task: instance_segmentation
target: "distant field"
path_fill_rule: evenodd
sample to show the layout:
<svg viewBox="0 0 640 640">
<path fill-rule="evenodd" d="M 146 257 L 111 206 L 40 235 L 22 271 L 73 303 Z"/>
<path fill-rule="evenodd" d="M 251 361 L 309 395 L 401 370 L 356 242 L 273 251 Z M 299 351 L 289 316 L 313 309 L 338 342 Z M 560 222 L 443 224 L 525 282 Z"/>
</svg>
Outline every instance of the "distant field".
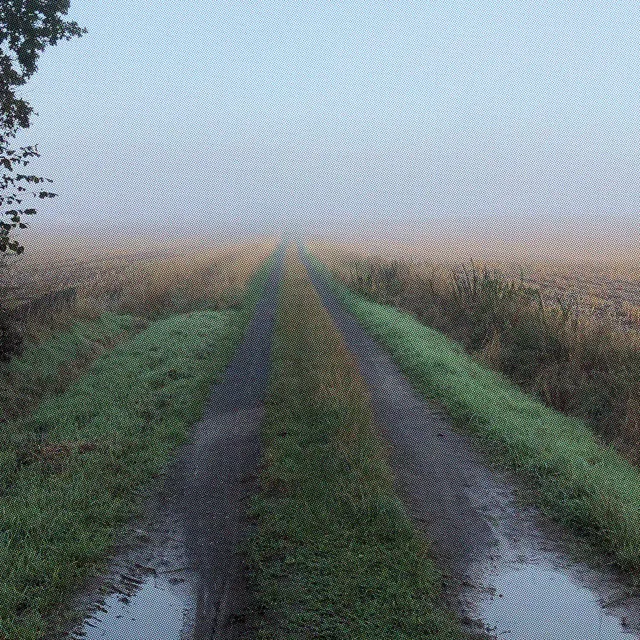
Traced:
<svg viewBox="0 0 640 640">
<path fill-rule="evenodd" d="M 521 274 L 526 284 L 539 288 L 545 303 L 549 305 L 564 305 L 580 315 L 608 319 L 620 327 L 640 329 L 640 262 L 629 259 L 624 261 L 555 260 L 532 261 L 529 256 L 515 249 L 511 260 L 484 259 L 480 249 L 474 256 L 476 266 L 496 270 L 512 280 L 520 280 Z M 347 257 L 351 259 L 378 258 L 391 261 L 398 260 L 411 264 L 413 269 L 429 275 L 435 272 L 440 278 L 448 276 L 451 270 L 463 264 L 463 259 L 431 258 L 429 246 L 422 244 L 411 245 L 390 243 L 386 246 L 380 243 L 370 244 L 362 242 L 345 244 L 315 241 L 308 244 L 327 260 L 336 266 L 338 259 Z M 439 257 L 444 252 L 440 246 L 437 250 Z"/>
<path fill-rule="evenodd" d="M 131 289 L 142 286 L 145 281 L 171 278 L 172 282 L 165 285 L 167 289 L 181 280 L 185 283 L 197 274 L 202 275 L 208 269 L 213 279 L 222 287 L 221 278 L 225 288 L 232 277 L 240 287 L 247 275 L 264 256 L 275 248 L 276 242 L 273 238 L 254 238 L 245 242 L 234 242 L 199 237 L 172 241 L 130 238 L 126 241 L 115 241 L 113 246 L 97 239 L 80 246 L 72 239 L 42 246 L 37 245 L 21 256 L 8 261 L 3 273 L 3 280 L 10 289 L 6 297 L 11 305 L 16 305 L 45 294 L 70 287 L 78 287 L 80 297 L 106 302 L 113 308 L 115 298 L 119 300 L 131 293 Z M 243 256 L 242 262 L 247 265 L 246 273 L 238 273 L 235 267 L 232 276 L 228 265 L 239 256 Z"/>
<path fill-rule="evenodd" d="M 580 314 L 590 314 L 600 318 L 607 318 L 624 327 L 640 328 L 640 269 L 637 264 L 580 264 L 532 264 L 523 269 L 524 279 L 527 284 L 539 287 L 547 304 L 557 303 L 559 299 L 565 304 L 569 304 Z M 513 264 L 499 264 L 495 266 L 511 277 L 519 277 L 520 270 Z"/>
</svg>

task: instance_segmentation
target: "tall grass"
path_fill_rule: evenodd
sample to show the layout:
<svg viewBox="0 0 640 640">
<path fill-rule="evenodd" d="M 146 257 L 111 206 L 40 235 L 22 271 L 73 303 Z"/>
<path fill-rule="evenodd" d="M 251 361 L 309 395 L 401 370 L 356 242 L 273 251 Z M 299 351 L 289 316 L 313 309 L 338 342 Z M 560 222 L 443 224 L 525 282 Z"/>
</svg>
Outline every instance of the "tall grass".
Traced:
<svg viewBox="0 0 640 640">
<path fill-rule="evenodd" d="M 480 361 L 505 374 L 525 390 L 543 399 L 549 406 L 587 421 L 601 437 L 614 444 L 634 461 L 640 462 L 640 332 L 619 326 L 604 318 L 579 312 L 560 297 L 553 304 L 545 300 L 544 291 L 525 282 L 524 277 L 509 278 L 497 271 L 479 267 L 472 263 L 452 268 L 428 267 L 407 261 L 375 258 L 354 258 L 335 256 L 330 263 L 333 275 L 354 291 L 382 304 L 391 304 L 416 316 L 422 322 L 457 340 Z"/>
<path fill-rule="evenodd" d="M 247 283 L 258 267 L 275 249 L 275 240 L 218 247 L 210 250 L 143 263 L 136 270 L 128 282 L 122 284 L 120 308 L 126 312 L 149 317 L 156 317 L 173 312 L 203 309 L 219 309 L 236 306 L 242 298 Z"/>
<path fill-rule="evenodd" d="M 5 305 L 11 308 L 71 287 L 77 289 L 77 305 L 70 309 L 44 308 L 24 320 L 22 330 L 27 342 L 38 342 L 57 330 L 68 327 L 76 320 L 94 319 L 104 312 L 122 313 L 149 318 L 193 310 L 226 308 L 238 304 L 249 279 L 259 265 L 275 250 L 276 239 L 266 238 L 234 243 L 213 243 L 208 249 L 202 246 L 186 247 L 179 253 L 164 247 L 161 251 L 149 245 L 146 251 L 122 255 L 115 252 L 111 255 L 103 252 L 95 255 L 83 255 L 81 259 L 56 260 L 54 256 L 49 256 L 47 263 L 13 262 L 6 279 L 14 285 L 4 295 Z"/>
</svg>

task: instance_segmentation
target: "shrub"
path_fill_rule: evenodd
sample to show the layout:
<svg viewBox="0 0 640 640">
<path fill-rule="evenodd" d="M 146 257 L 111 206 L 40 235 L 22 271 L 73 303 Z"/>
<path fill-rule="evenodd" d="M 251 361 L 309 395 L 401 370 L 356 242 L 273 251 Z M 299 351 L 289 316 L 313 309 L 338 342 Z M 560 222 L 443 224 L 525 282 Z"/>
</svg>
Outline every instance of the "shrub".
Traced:
<svg viewBox="0 0 640 640">
<path fill-rule="evenodd" d="M 9 361 L 12 357 L 19 355 L 23 349 L 23 338 L 21 333 L 18 328 L 17 322 L 7 310 L 0 306 L 0 361 L 3 362 Z"/>
</svg>

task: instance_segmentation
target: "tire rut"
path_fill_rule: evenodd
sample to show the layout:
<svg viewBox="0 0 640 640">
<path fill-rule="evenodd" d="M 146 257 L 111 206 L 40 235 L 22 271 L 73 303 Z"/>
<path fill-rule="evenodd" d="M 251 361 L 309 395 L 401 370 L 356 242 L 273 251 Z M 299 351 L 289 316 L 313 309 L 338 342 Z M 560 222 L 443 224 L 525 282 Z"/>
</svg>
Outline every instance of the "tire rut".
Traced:
<svg viewBox="0 0 640 640">
<path fill-rule="evenodd" d="M 197 570 L 197 596 L 192 637 L 196 640 L 230 640 L 246 636 L 251 631 L 249 622 L 250 598 L 247 586 L 247 569 L 241 549 L 248 536 L 250 525 L 247 517 L 248 499 L 257 489 L 257 475 L 260 453 L 260 430 L 263 418 L 263 402 L 269 377 L 271 344 L 274 329 L 278 290 L 283 270 L 283 253 L 280 249 L 262 298 L 258 303 L 243 340 L 228 367 L 221 383 L 214 385 L 202 419 L 194 428 L 192 439 L 183 450 L 176 466 L 175 480 L 169 488 L 169 500 L 183 520 L 187 555 Z"/>
</svg>

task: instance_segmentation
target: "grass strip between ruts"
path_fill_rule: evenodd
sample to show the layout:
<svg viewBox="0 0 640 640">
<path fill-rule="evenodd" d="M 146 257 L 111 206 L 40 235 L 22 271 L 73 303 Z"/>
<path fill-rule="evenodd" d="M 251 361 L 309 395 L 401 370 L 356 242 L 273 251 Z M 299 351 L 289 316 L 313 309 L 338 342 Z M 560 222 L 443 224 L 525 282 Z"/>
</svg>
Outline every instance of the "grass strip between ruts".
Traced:
<svg viewBox="0 0 640 640">
<path fill-rule="evenodd" d="M 390 352 L 398 365 L 420 393 L 443 404 L 454 420 L 496 446 L 496 451 L 503 460 L 527 477 L 535 489 L 539 505 L 555 519 L 600 543 L 605 551 L 613 553 L 617 563 L 624 568 L 640 569 L 640 471 L 611 448 L 600 443 L 585 423 L 549 408 L 541 401 L 526 394 L 500 374 L 488 369 L 469 356 L 460 345 L 438 332 L 422 324 L 408 313 L 370 301 L 336 282 L 321 263 L 311 255 L 312 262 L 326 277 L 338 297 L 368 332 Z"/>
<path fill-rule="evenodd" d="M 184 441 L 191 425 L 199 418 L 211 384 L 220 377 L 243 334 L 273 262 L 271 258 L 252 280 L 241 308 L 218 311 L 202 311 L 171 316 L 150 324 L 148 328 L 95 361 L 86 374 L 63 393 L 44 402 L 27 420 L 13 426 L 0 452 L 0 639 L 31 640 L 42 637 L 56 612 L 80 582 L 109 551 L 120 528 L 139 507 L 142 487 L 162 470 L 176 446 Z"/>
<path fill-rule="evenodd" d="M 462 637 L 454 619 L 437 603 L 441 577 L 427 553 L 427 545 L 414 529 L 394 491 L 393 480 L 385 458 L 384 446 L 375 429 L 366 388 L 353 359 L 314 290 L 299 259 L 290 252 L 279 302 L 273 351 L 273 364 L 264 431 L 264 464 L 261 476 L 261 491 L 252 503 L 258 526 L 250 548 L 254 578 L 262 614 L 260 638 L 283 640 L 304 638 L 367 639 L 446 639 Z"/>
</svg>

